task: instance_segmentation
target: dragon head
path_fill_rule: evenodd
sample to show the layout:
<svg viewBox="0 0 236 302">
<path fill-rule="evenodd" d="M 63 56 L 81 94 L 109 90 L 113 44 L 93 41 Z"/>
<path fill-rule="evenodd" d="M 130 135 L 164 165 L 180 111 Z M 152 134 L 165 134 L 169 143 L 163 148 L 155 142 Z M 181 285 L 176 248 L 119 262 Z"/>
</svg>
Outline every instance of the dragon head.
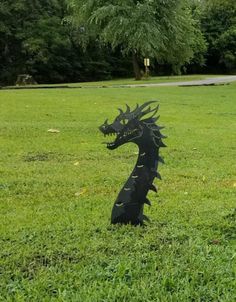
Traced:
<svg viewBox="0 0 236 302">
<path fill-rule="evenodd" d="M 160 116 L 156 116 L 157 110 L 158 112 L 159 105 L 155 106 L 153 109 L 149 106 L 156 101 L 150 101 L 141 105 L 137 105 L 133 112 L 127 104 L 125 113 L 122 109 L 118 109 L 120 113 L 110 125 L 107 119 L 98 129 L 106 136 L 116 136 L 113 142 L 106 142 L 108 149 L 112 150 L 126 143 L 131 142 L 135 143 L 139 146 L 150 146 L 163 147 L 165 146 L 161 139 L 165 137 L 159 131 L 164 127 L 157 126 L 155 123 Z"/>
</svg>

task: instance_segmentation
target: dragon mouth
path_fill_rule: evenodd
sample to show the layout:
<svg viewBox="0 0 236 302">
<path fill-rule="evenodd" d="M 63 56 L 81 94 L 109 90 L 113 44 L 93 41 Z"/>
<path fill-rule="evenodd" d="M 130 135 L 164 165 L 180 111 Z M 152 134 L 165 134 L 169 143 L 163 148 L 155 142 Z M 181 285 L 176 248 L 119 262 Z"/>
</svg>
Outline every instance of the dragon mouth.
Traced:
<svg viewBox="0 0 236 302">
<path fill-rule="evenodd" d="M 104 133 L 105 138 L 106 137 L 108 136 L 112 136 L 116 135 L 116 137 L 114 141 L 110 142 L 103 142 L 103 144 L 106 144 L 108 149 L 114 149 L 116 146 L 116 142 L 118 134 L 119 133 L 113 132 L 108 134 Z"/>
<path fill-rule="evenodd" d="M 134 139 L 139 137 L 140 135 L 140 130 L 138 129 L 133 129 L 135 130 L 131 130 L 119 132 L 113 132 L 108 134 L 104 133 L 104 136 L 116 136 L 115 140 L 114 140 L 111 142 L 104 142 L 104 144 L 106 144 L 108 149 L 112 150 L 128 142 L 130 142 L 134 140 Z"/>
</svg>

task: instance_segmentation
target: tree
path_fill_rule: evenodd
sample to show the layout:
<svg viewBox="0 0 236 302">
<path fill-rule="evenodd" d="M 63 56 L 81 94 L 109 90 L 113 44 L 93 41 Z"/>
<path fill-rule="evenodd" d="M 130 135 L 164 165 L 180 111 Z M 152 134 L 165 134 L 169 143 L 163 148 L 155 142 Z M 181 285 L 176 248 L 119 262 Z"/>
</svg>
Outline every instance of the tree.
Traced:
<svg viewBox="0 0 236 302">
<path fill-rule="evenodd" d="M 11 84 L 19 73 L 31 73 L 40 79 L 40 75 L 44 74 L 48 80 L 57 78 L 57 82 L 64 79 L 59 76 L 68 73 L 69 64 L 65 57 L 64 53 L 70 52 L 71 43 L 67 34 L 67 29 L 62 25 L 62 21 L 65 15 L 65 11 L 66 5 L 64 0 L 33 0 L 29 2 L 25 0 L 2 0 L 0 7 L 0 19 L 2 23 L 0 27 L 0 63 L 3 71 L 0 76 L 2 81 Z"/>
<path fill-rule="evenodd" d="M 223 70 L 227 71 L 231 71 L 236 70 L 236 4 L 235 0 L 206 0 L 202 2 L 203 9 L 202 16 L 202 29 L 208 43 L 207 59 L 207 63 L 209 67 L 215 71 L 216 68 L 221 71 Z"/>
<path fill-rule="evenodd" d="M 95 33 L 102 42 L 111 45 L 113 50 L 119 46 L 124 55 L 132 55 L 133 67 L 136 79 L 141 79 L 141 74 L 139 64 L 139 60 L 144 57 L 156 58 L 160 62 L 165 62 L 171 64 L 174 71 L 179 73 L 181 66 L 189 62 L 194 55 L 194 50 L 197 40 L 202 37 L 200 30 L 196 38 L 195 22 L 192 16 L 186 0 L 142 0 L 138 1 L 134 0 L 127 0 L 113 1 L 103 0 L 99 1 L 95 0 L 70 0 L 71 6 L 74 12 L 74 18 L 77 22 L 78 26 L 83 27 L 86 31 Z"/>
<path fill-rule="evenodd" d="M 215 48 L 221 50 L 219 61 L 219 63 L 224 65 L 225 66 L 227 70 L 232 71 L 236 70 L 236 26 L 231 26 L 230 28 L 220 35 L 218 40 L 215 43 Z"/>
<path fill-rule="evenodd" d="M 30 2 L 26 0 L 0 0 L 0 84 L 14 84 L 19 74 L 25 73 L 33 75 L 38 83 L 50 83 L 83 81 L 109 79 L 113 76 L 122 76 L 127 75 L 127 60 L 122 58 L 118 50 L 112 52 L 110 46 L 104 46 L 90 33 L 88 41 L 87 34 L 82 28 L 73 28 L 66 18 L 70 12 L 65 0 L 31 0 Z M 83 44 L 88 45 L 85 52 Z"/>
</svg>

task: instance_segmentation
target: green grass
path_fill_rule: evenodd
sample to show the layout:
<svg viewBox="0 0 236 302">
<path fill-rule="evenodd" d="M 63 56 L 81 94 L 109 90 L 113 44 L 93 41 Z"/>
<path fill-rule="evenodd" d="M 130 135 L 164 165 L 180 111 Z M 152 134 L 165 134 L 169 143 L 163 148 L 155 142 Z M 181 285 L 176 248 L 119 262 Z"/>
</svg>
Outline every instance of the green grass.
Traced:
<svg viewBox="0 0 236 302">
<path fill-rule="evenodd" d="M 172 301 L 231 302 L 236 300 L 235 271 L 235 232 L 236 205 L 235 200 L 236 181 L 235 176 L 236 84 L 226 86 L 206 87 L 177 87 L 95 89 L 12 90 L 0 91 L 0 251 L 0 301 L 76 301 L 87 302 L 114 301 L 140 302 L 147 301 L 168 302 Z M 122 185 L 128 176 L 136 160 L 137 146 L 129 144 L 110 152 L 101 143 L 103 139 L 97 128 L 108 117 L 111 121 L 117 114 L 117 108 L 127 103 L 131 106 L 152 99 L 158 99 L 160 104 L 160 124 L 167 126 L 163 131 L 168 137 L 165 141 L 168 147 L 160 151 L 167 163 L 159 168 L 163 181 L 156 180 L 159 190 L 158 194 L 150 193 L 149 198 L 152 202 L 152 208 L 145 207 L 145 212 L 152 221 L 146 228 L 127 226 L 111 226 L 109 221 L 112 205 Z M 46 132 L 50 128 L 60 129 L 60 134 Z"/>
</svg>

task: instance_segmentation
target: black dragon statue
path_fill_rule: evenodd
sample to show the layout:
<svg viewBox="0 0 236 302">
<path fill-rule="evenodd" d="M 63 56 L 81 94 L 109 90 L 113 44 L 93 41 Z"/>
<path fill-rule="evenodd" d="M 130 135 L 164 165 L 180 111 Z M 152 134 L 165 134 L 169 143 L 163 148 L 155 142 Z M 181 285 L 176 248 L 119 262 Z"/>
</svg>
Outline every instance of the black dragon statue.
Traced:
<svg viewBox="0 0 236 302">
<path fill-rule="evenodd" d="M 151 104 L 155 103 L 155 101 L 149 101 L 139 106 L 138 104 L 132 112 L 128 104 L 125 112 L 119 108 L 120 113 L 115 119 L 112 124 L 108 124 L 108 119 L 99 128 L 104 135 L 117 135 L 113 142 L 106 143 L 108 149 L 113 150 L 122 145 L 129 142 L 132 142 L 138 145 L 139 151 L 137 162 L 130 176 L 121 190 L 115 202 L 112 210 L 111 221 L 112 224 L 120 223 L 122 224 L 143 225 L 144 221 L 149 219 L 143 214 L 144 203 L 151 205 L 150 201 L 146 197 L 149 190 L 157 191 L 156 187 L 153 184 L 155 177 L 161 179 L 160 175 L 157 171 L 159 161 L 160 162 L 164 163 L 163 159 L 159 156 L 159 147 L 165 147 L 165 145 L 162 141 L 163 136 L 160 131 L 163 127 L 159 126 L 155 123 L 160 116 L 156 116 L 159 106 L 158 105 L 151 109 Z"/>
</svg>

